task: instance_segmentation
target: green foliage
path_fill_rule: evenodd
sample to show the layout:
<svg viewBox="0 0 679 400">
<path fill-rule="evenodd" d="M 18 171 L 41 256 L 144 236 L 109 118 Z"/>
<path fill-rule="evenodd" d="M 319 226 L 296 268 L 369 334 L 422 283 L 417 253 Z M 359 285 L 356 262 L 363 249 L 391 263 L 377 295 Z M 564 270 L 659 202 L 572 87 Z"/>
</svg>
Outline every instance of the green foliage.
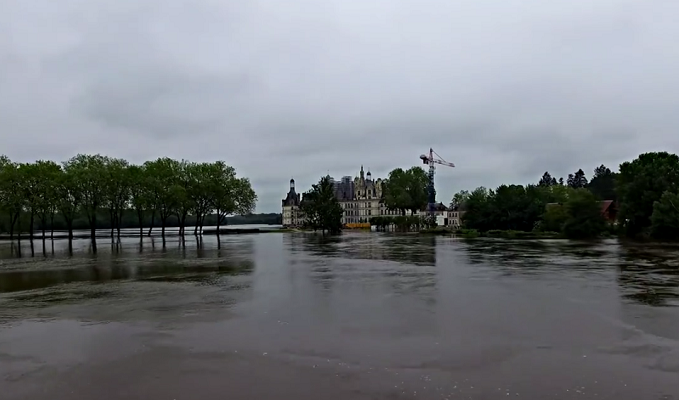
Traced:
<svg viewBox="0 0 679 400">
<path fill-rule="evenodd" d="M 664 240 L 679 240 L 679 193 L 666 191 L 661 197 L 659 201 L 654 202 L 653 211 L 651 218 L 651 234 L 655 239 Z"/>
<path fill-rule="evenodd" d="M 457 210 L 463 207 L 469 198 L 470 194 L 467 190 L 461 190 L 461 191 L 455 194 L 454 195 L 452 200 L 451 201 L 450 208 L 454 210 Z"/>
<path fill-rule="evenodd" d="M 238 178 L 233 168 L 221 162 L 199 164 L 162 158 L 140 165 L 129 165 L 128 161 L 103 156 L 79 154 L 60 165 L 48 160 L 27 164 L 16 164 L 4 156 L 0 156 L 0 211 L 5 219 L 1 226 L 13 236 L 15 228 L 26 225 L 21 222 L 22 215 L 26 215 L 31 222 L 25 227 L 32 232 L 34 228 L 33 219 L 37 217 L 44 232 L 46 227 L 64 226 L 71 234 L 75 226 L 81 227 L 83 219 L 92 231 L 102 227 L 100 221 L 103 215 L 108 221 L 107 227 L 119 230 L 124 227 L 148 225 L 148 214 L 152 215 L 150 225 L 154 226 L 154 218 L 157 213 L 163 228 L 173 217 L 182 230 L 188 218 L 201 226 L 208 216 L 211 222 L 222 223 L 227 215 L 252 213 L 257 197 L 247 178 Z M 127 211 L 134 211 L 135 224 L 124 218 Z M 215 212 L 218 217 L 211 217 Z"/>
<path fill-rule="evenodd" d="M 594 170 L 594 176 L 587 186 L 590 191 L 601 200 L 617 200 L 616 192 L 615 191 L 616 179 L 618 174 L 613 172 L 608 168 L 603 165 L 601 165 Z"/>
<path fill-rule="evenodd" d="M 665 152 L 653 152 L 642 154 L 636 159 L 630 162 L 625 162 L 620 165 L 620 170 L 616 183 L 616 191 L 620 205 L 618 217 L 625 229 L 625 233 L 629 236 L 634 236 L 651 231 L 651 216 L 654 210 L 654 205 L 665 192 L 677 193 L 679 186 L 679 156 Z"/>
<path fill-rule="evenodd" d="M 308 227 L 317 230 L 321 230 L 325 233 L 326 231 L 332 234 L 340 232 L 342 227 L 341 220 L 344 212 L 334 193 L 334 187 L 328 175 L 321 178 L 318 184 L 312 185 L 312 189 L 304 194 L 300 207 L 305 217 L 305 222 Z"/>
<path fill-rule="evenodd" d="M 569 217 L 566 208 L 560 203 L 556 203 L 552 204 L 548 204 L 546 207 L 545 213 L 543 214 L 542 219 L 540 226 L 540 230 L 544 232 L 562 232 L 564 225 Z"/>
<path fill-rule="evenodd" d="M 603 233 L 606 229 L 606 223 L 601 211 L 601 207 L 596 196 L 586 189 L 577 189 L 564 205 L 568 217 L 563 225 L 563 232 L 566 237 L 580 239 L 587 239 L 597 237 Z"/>
<path fill-rule="evenodd" d="M 484 188 L 478 188 L 472 192 L 466 202 L 463 220 L 465 227 L 478 230 L 483 232 L 491 230 L 512 230 L 531 231 L 539 220 L 544 210 L 545 205 L 553 196 L 551 191 L 558 186 L 540 186 L 530 185 L 526 187 L 519 185 L 502 185 L 494 191 L 490 191 Z"/>
<path fill-rule="evenodd" d="M 428 200 L 428 184 L 429 180 L 426 171 L 420 167 L 413 167 L 405 171 L 400 168 L 395 169 L 390 172 L 388 177 L 383 183 L 383 196 L 386 207 L 390 210 L 399 210 L 404 216 L 407 209 L 414 213 L 426 207 Z"/>
</svg>

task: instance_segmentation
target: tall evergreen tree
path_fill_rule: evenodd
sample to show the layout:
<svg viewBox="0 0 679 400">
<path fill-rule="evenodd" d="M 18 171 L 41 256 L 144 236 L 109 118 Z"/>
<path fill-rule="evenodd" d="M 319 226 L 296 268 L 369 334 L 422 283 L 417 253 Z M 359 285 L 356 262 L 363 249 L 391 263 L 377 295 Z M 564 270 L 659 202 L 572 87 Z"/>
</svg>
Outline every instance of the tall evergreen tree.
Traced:
<svg viewBox="0 0 679 400">
<path fill-rule="evenodd" d="M 581 188 L 587 188 L 588 181 L 583 170 L 579 169 L 575 174 L 569 174 L 567 182 L 568 186 L 576 189 Z"/>
<path fill-rule="evenodd" d="M 540 186 L 553 186 L 557 184 L 557 180 L 548 173 L 550 172 L 545 172 L 542 177 L 538 184 Z"/>
<path fill-rule="evenodd" d="M 601 200 L 618 200 L 615 191 L 615 182 L 617 174 L 613 172 L 602 164 L 594 170 L 594 176 L 587 186 L 588 189 Z"/>
</svg>

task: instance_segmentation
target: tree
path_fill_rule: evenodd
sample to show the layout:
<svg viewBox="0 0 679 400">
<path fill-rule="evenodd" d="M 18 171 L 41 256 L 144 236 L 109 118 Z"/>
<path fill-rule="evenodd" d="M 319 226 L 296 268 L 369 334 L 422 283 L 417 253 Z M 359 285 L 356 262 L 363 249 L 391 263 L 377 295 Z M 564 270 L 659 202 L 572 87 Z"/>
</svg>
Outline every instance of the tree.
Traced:
<svg viewBox="0 0 679 400">
<path fill-rule="evenodd" d="M 181 167 L 178 161 L 165 157 L 154 161 L 146 162 L 144 165 L 149 177 L 148 183 L 151 194 L 150 199 L 158 213 L 161 221 L 161 237 L 165 237 L 166 224 L 169 217 L 175 214 L 177 209 L 179 200 L 177 197 L 179 183 L 178 178 L 179 172 Z M 149 235 L 152 232 L 150 228 Z"/>
<path fill-rule="evenodd" d="M 191 169 L 191 180 L 189 194 L 191 198 L 193 207 L 191 211 L 196 218 L 196 222 L 194 230 L 194 236 L 202 232 L 205 217 L 210 212 L 212 203 L 211 191 L 210 187 L 212 167 L 210 163 L 201 163 L 199 164 L 194 164 Z"/>
<path fill-rule="evenodd" d="M 428 203 L 428 189 L 429 179 L 427 173 L 420 167 L 413 167 L 405 171 L 400 168 L 395 169 L 391 171 L 388 177 L 383 183 L 383 192 L 384 202 L 387 208 L 391 210 L 399 210 L 403 216 L 408 209 L 413 213 L 423 209 Z"/>
<path fill-rule="evenodd" d="M 128 208 L 128 204 L 130 200 L 130 191 L 131 181 L 128 170 L 129 166 L 127 160 L 119 159 L 105 158 L 105 174 L 102 178 L 104 179 L 104 192 L 103 204 L 109 211 L 111 226 L 111 237 L 114 237 L 114 229 L 117 229 L 117 236 L 120 237 L 121 223 L 124 211 Z"/>
<path fill-rule="evenodd" d="M 634 161 L 621 163 L 616 182 L 616 192 L 620 203 L 618 217 L 629 236 L 635 236 L 644 233 L 650 233 L 651 221 L 651 216 L 654 210 L 654 204 L 666 192 L 676 193 L 679 188 L 679 156 L 665 152 L 652 152 L 639 155 Z"/>
<path fill-rule="evenodd" d="M 69 249 L 73 238 L 73 222 L 76 217 L 80 207 L 82 196 L 80 189 L 81 188 L 77 181 L 77 177 L 74 173 L 72 169 L 62 169 L 57 178 L 55 188 L 56 198 L 55 207 L 60 212 L 67 226 L 69 243 Z"/>
<path fill-rule="evenodd" d="M 562 186 L 564 185 L 564 181 L 563 177 L 560 177 L 558 183 L 558 184 Z"/>
<path fill-rule="evenodd" d="M 479 187 L 470 193 L 465 204 L 465 212 L 462 218 L 463 225 L 467 228 L 472 229 L 476 229 L 482 231 L 486 231 L 491 229 L 495 229 L 493 210 L 492 201 L 494 193 L 483 187 Z"/>
<path fill-rule="evenodd" d="M 549 172 L 545 172 L 542 177 L 538 184 L 540 186 L 552 186 L 557 184 L 557 180 L 550 175 Z"/>
<path fill-rule="evenodd" d="M 454 210 L 457 210 L 463 207 L 465 203 L 469 198 L 470 194 L 467 190 L 461 190 L 461 191 L 455 194 L 454 193 L 453 199 L 452 199 L 450 204 L 450 208 Z"/>
<path fill-rule="evenodd" d="M 107 168 L 108 158 L 98 154 L 92 155 L 79 154 L 64 163 L 63 168 L 67 175 L 72 176 L 72 182 L 77 188 L 77 192 L 80 196 L 79 202 L 88 220 L 93 248 L 96 252 L 96 240 L 97 214 L 100 208 L 104 203 L 106 198 L 107 182 Z"/>
<path fill-rule="evenodd" d="M 545 212 L 542 217 L 542 220 L 540 226 L 540 230 L 547 232 L 557 232 L 562 233 L 565 222 L 568 220 L 569 216 L 566 209 L 563 204 L 556 203 L 547 205 Z"/>
<path fill-rule="evenodd" d="M 567 237 L 577 239 L 587 239 L 599 236 L 606 228 L 605 220 L 597 197 L 586 189 L 581 188 L 574 191 L 572 195 L 566 203 L 565 207 L 568 217 L 563 225 L 563 232 Z"/>
<path fill-rule="evenodd" d="M 147 186 L 148 180 L 146 170 L 143 166 L 132 165 L 128 167 L 127 172 L 130 200 L 130 205 L 136 214 L 139 226 L 139 233 L 141 237 L 143 234 L 143 225 L 145 213 L 151 207 Z"/>
<path fill-rule="evenodd" d="M 182 160 L 178 165 L 176 185 L 173 187 L 175 191 L 174 195 L 177 200 L 176 214 L 179 222 L 179 234 L 184 236 L 184 233 L 186 218 L 190 211 L 195 208 L 194 203 L 194 198 L 191 194 L 192 184 L 195 178 L 195 164 Z"/>
<path fill-rule="evenodd" d="M 594 176 L 587 186 L 587 188 L 601 200 L 618 200 L 615 191 L 615 183 L 617 174 L 613 172 L 602 164 L 594 170 Z"/>
<path fill-rule="evenodd" d="M 218 236 L 220 226 L 226 216 L 234 214 L 246 214 L 252 212 L 254 209 L 257 197 L 247 178 L 237 178 L 235 169 L 221 161 L 212 164 L 212 171 L 210 174 L 211 181 L 209 185 L 212 196 L 212 208 L 216 210 L 217 218 L 217 228 Z"/>
<path fill-rule="evenodd" d="M 323 233 L 328 232 L 332 234 L 340 233 L 342 226 L 341 220 L 343 215 L 343 210 L 334 193 L 334 187 L 329 175 L 321 178 L 318 184 L 312 185 L 312 189 L 304 194 L 300 207 L 306 218 L 307 224 L 315 230 L 322 230 Z"/>
<path fill-rule="evenodd" d="M 59 178 L 62 171 L 60 166 L 52 161 L 46 161 L 40 160 L 35 163 L 35 171 L 37 183 L 36 186 L 36 211 L 40 220 L 43 242 L 46 238 L 46 227 L 49 220 L 51 231 L 51 236 L 53 239 L 54 224 L 54 220 L 57 210 L 57 187 Z"/>
<path fill-rule="evenodd" d="M 653 211 L 651 218 L 651 234 L 655 239 L 664 240 L 679 240 L 679 194 L 675 192 L 665 191 L 659 200 L 654 202 Z"/>
<path fill-rule="evenodd" d="M 580 169 L 574 174 L 569 174 L 567 182 L 567 185 L 575 189 L 587 187 L 588 182 L 582 169 Z"/>
<path fill-rule="evenodd" d="M 18 172 L 20 179 L 19 188 L 24 200 L 24 205 L 29 215 L 29 237 L 31 241 L 34 236 L 34 220 L 40 206 L 39 187 L 39 171 L 36 164 L 27 163 L 18 165 Z"/>
<path fill-rule="evenodd" d="M 18 165 L 5 156 L 0 156 L 0 198 L 4 211 L 8 214 L 10 229 L 10 240 L 13 240 L 14 234 L 14 229 L 24 207 L 25 200 L 21 188 L 22 179 L 21 178 Z"/>
</svg>

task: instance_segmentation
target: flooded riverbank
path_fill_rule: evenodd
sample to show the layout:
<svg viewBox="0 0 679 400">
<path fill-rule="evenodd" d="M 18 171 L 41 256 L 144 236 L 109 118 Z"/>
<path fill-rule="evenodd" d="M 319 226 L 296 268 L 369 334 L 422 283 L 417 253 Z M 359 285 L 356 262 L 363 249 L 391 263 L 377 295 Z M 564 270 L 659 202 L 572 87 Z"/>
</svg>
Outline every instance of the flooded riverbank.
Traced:
<svg viewBox="0 0 679 400">
<path fill-rule="evenodd" d="M 549 399 L 676 399 L 679 390 L 679 251 L 658 248 L 648 249 L 606 241 L 592 246 L 566 241 L 512 241 L 496 239 L 461 240 L 452 238 L 351 232 L 333 239 L 311 234 L 224 236 L 218 250 L 215 237 L 205 237 L 202 243 L 187 239 L 185 245 L 170 237 L 164 247 L 157 238 L 122 239 L 120 247 L 101 241 L 94 256 L 87 240 L 74 241 L 73 255 L 69 257 L 65 241 L 55 241 L 54 251 L 16 258 L 8 243 L 0 244 L 0 371 L 3 399 L 319 399 L 493 399 L 500 398 Z"/>
</svg>

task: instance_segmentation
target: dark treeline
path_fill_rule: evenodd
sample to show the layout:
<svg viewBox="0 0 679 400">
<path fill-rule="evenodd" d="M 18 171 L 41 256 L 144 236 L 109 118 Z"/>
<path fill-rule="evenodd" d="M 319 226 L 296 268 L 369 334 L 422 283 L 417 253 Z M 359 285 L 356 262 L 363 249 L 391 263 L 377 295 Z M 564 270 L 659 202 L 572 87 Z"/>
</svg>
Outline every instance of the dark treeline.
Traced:
<svg viewBox="0 0 679 400">
<path fill-rule="evenodd" d="M 158 226 L 163 237 L 167 226 L 179 226 L 183 236 L 186 226 L 196 226 L 194 233 L 199 235 L 206 224 L 220 226 L 228 215 L 244 215 L 252 213 L 257 198 L 247 178 L 238 178 L 234 168 L 221 161 L 210 163 L 199 163 L 162 158 L 139 165 L 133 165 L 124 160 L 98 155 L 80 154 L 61 164 L 50 161 L 38 161 L 34 163 L 15 163 L 4 156 L 0 156 L 0 205 L 2 230 L 9 233 L 11 239 L 24 229 L 32 239 L 36 228 L 42 231 L 43 238 L 57 230 L 67 230 L 71 240 L 74 229 L 90 228 L 93 241 L 96 229 L 111 228 L 111 236 L 119 235 L 122 228 L 138 227 L 141 235 L 145 226 L 149 228 L 146 234 L 150 235 L 154 227 Z"/>
<path fill-rule="evenodd" d="M 595 169 L 591 180 L 587 179 L 586 174 L 581 169 L 567 177 L 565 183 L 562 177 L 558 180 L 546 171 L 537 184 L 523 185 L 502 185 L 493 191 L 480 187 L 471 192 L 463 191 L 454 196 L 451 206 L 464 211 L 463 220 L 464 227 L 484 232 L 499 230 L 558 232 L 571 238 L 593 238 L 607 232 L 620 234 L 635 238 L 652 238 L 660 240 L 679 240 L 679 156 L 665 152 L 643 153 L 635 160 L 622 163 L 616 173 L 603 165 Z M 602 201 L 611 200 L 610 206 Z"/>
</svg>

